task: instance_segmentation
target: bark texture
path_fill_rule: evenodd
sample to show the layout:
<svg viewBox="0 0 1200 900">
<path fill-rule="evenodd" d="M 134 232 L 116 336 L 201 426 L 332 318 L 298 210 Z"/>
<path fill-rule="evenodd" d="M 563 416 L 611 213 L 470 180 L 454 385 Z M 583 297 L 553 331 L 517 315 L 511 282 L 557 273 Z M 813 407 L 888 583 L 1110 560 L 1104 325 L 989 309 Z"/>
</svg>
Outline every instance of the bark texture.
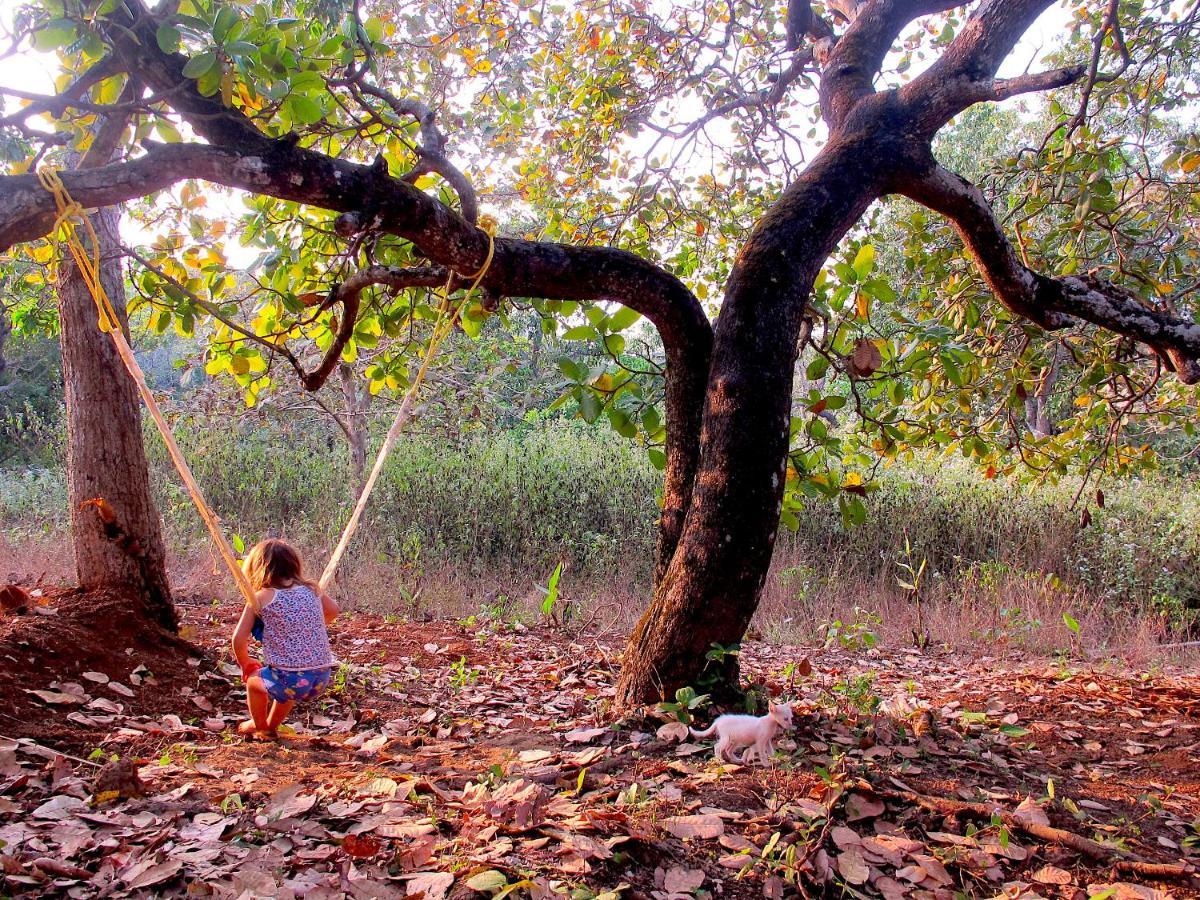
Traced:
<svg viewBox="0 0 1200 900">
<path fill-rule="evenodd" d="M 165 567 L 165 553 L 159 517 L 150 493 L 148 465 L 143 444 L 140 401 L 137 392 L 108 335 L 99 331 L 96 305 L 74 262 L 64 260 L 60 267 L 58 290 L 65 397 L 68 419 L 68 490 L 72 539 L 78 580 L 81 588 L 114 588 L 139 596 L 154 619 L 172 631 L 178 626 Z M 126 320 L 123 270 L 118 252 L 118 211 L 107 207 L 90 216 L 100 243 L 102 282 L 123 324 Z M 115 516 L 115 522 L 105 522 L 101 510 L 86 501 L 103 498 Z"/>
</svg>

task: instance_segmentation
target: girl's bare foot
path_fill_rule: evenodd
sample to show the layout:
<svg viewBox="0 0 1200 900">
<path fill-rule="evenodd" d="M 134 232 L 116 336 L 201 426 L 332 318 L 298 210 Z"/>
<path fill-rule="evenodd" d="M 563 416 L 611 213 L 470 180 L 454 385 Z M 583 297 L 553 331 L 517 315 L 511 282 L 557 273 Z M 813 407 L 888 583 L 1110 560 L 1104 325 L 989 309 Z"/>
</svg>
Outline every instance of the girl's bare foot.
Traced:
<svg viewBox="0 0 1200 900">
<path fill-rule="evenodd" d="M 259 741 L 278 741 L 278 732 L 273 729 L 257 729 L 252 720 L 247 720 L 240 723 L 237 728 L 237 733 L 248 740 Z"/>
</svg>

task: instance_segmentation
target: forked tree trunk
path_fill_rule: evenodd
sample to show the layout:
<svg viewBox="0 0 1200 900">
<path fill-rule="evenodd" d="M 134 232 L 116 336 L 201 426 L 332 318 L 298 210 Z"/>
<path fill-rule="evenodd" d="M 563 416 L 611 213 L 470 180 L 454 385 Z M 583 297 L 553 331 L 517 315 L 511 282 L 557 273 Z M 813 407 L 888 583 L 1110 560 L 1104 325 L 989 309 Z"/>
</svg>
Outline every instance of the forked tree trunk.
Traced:
<svg viewBox="0 0 1200 900">
<path fill-rule="evenodd" d="M 687 684 L 714 693 L 719 701 L 732 699 L 738 680 L 737 656 L 717 654 L 721 661 L 705 659 L 711 650 L 739 643 L 754 614 L 770 563 L 781 506 L 789 442 L 791 390 L 802 314 L 814 281 L 825 260 L 882 189 L 883 173 L 862 170 L 862 142 L 845 139 L 829 144 L 756 227 L 737 260 L 729 280 L 716 332 L 700 442 L 700 461 L 678 546 L 626 648 L 616 698 L 618 709 L 659 701 Z"/>
<path fill-rule="evenodd" d="M 1060 373 L 1065 354 L 1061 343 L 1056 342 L 1051 360 L 1041 379 L 1037 391 L 1026 399 L 1026 413 L 1027 425 L 1033 435 L 1039 438 L 1046 438 L 1053 434 L 1054 424 L 1051 419 L 1050 406 L 1053 395 Z"/>
<path fill-rule="evenodd" d="M 173 631 L 178 626 L 165 568 L 165 553 L 159 517 L 151 497 L 138 393 L 109 336 L 99 330 L 97 307 L 74 262 L 67 256 L 61 264 L 58 285 L 63 370 L 68 421 L 67 463 L 71 529 L 79 585 L 85 589 L 114 588 L 140 596 L 153 619 Z M 119 211 L 106 207 L 90 216 L 100 244 L 102 282 L 123 324 L 127 322 L 122 265 L 117 251 Z M 123 536 L 107 534 L 97 510 L 80 504 L 101 497 L 110 505 Z M 79 235 L 86 245 L 87 237 L 81 228 Z"/>
</svg>

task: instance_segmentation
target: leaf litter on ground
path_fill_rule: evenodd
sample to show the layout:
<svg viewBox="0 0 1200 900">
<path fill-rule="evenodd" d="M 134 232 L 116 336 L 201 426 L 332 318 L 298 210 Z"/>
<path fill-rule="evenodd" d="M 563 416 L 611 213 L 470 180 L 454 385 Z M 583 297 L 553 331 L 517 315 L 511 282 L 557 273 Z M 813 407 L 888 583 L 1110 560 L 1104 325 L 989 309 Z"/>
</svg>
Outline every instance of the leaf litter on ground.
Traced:
<svg viewBox="0 0 1200 900">
<path fill-rule="evenodd" d="M 540 629 L 471 629 L 449 622 L 392 624 L 358 614 L 336 632 L 340 687 L 301 713 L 279 745 L 245 743 L 233 737 L 241 702 L 230 667 L 194 671 L 172 707 L 134 714 L 121 702 L 89 693 L 136 680 L 64 671 L 61 682 L 30 686 L 50 717 L 73 715 L 79 743 L 57 748 L 11 738 L 0 744 L 0 867 L 9 893 L 52 896 L 150 896 L 180 892 L 213 897 L 575 897 L 775 897 L 837 893 L 890 897 L 1194 897 L 1200 813 L 1200 692 L 1192 675 L 1086 670 L 938 653 L 817 651 L 749 643 L 741 652 L 745 674 L 802 712 L 770 768 L 721 764 L 655 711 L 613 723 L 603 713 L 612 695 L 615 647 Z M 134 761 L 146 794 L 128 798 L 97 789 L 97 767 L 113 758 Z M 226 695 L 214 701 L 199 689 L 210 679 L 228 679 Z M 217 654 L 226 632 L 198 629 Z"/>
</svg>

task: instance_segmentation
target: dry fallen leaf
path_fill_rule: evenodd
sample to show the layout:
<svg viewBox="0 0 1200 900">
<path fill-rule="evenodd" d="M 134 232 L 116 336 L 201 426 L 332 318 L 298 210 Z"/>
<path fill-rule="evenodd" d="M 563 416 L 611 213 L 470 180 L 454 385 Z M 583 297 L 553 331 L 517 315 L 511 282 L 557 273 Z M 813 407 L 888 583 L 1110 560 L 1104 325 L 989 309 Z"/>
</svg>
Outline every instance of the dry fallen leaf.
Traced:
<svg viewBox="0 0 1200 900">
<path fill-rule="evenodd" d="M 451 873 L 433 872 L 419 872 L 405 877 L 407 884 L 407 896 L 423 895 L 424 900 L 443 900 L 454 881 L 454 877 Z"/>
<path fill-rule="evenodd" d="M 666 871 L 664 878 L 664 889 L 670 894 L 692 894 L 703 885 L 706 877 L 705 872 L 701 869 L 686 869 L 679 867 L 672 867 Z"/>
<path fill-rule="evenodd" d="M 1065 870 L 1052 865 L 1045 865 L 1032 874 L 1032 880 L 1041 884 L 1054 885 L 1068 885 L 1072 883 L 1073 879 L 1072 875 Z"/>
<path fill-rule="evenodd" d="M 885 810 L 885 805 L 882 801 L 857 793 L 851 793 L 846 801 L 847 821 L 852 822 L 880 816 Z"/>
<path fill-rule="evenodd" d="M 684 723 L 676 721 L 667 723 L 659 727 L 656 733 L 657 737 L 661 740 L 672 740 L 681 741 L 685 739 L 689 736 L 689 727 Z"/>
<path fill-rule="evenodd" d="M 269 797 L 263 811 L 267 818 L 271 820 L 296 817 L 312 809 L 318 799 L 314 795 L 302 795 L 302 786 L 298 784 L 292 784 L 281 788 Z"/>
<path fill-rule="evenodd" d="M 26 692 L 36 696 L 40 699 L 49 704 L 58 705 L 76 705 L 84 703 L 88 698 L 85 696 L 80 696 L 73 694 L 42 690 L 31 690 L 27 689 Z"/>
<path fill-rule="evenodd" d="M 1049 820 L 1043 809 L 1031 798 L 1027 797 L 1018 806 L 1012 815 L 1015 820 L 1023 824 L 1044 826 L 1049 825 Z"/>
<path fill-rule="evenodd" d="M 838 855 L 836 864 L 839 872 L 848 883 L 855 885 L 865 884 L 870 874 L 870 871 L 859 848 L 853 847 L 848 850 L 842 852 Z"/>
<path fill-rule="evenodd" d="M 719 837 L 724 831 L 724 822 L 719 816 L 708 814 L 669 817 L 663 820 L 662 827 L 671 834 L 682 839 L 711 839 Z"/>
</svg>

